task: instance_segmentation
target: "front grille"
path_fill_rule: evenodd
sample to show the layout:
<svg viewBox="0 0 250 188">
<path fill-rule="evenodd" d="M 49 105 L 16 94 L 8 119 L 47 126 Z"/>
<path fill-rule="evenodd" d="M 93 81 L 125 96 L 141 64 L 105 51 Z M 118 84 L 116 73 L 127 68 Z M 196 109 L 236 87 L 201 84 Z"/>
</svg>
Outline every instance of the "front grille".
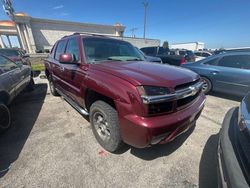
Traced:
<svg viewBox="0 0 250 188">
<path fill-rule="evenodd" d="M 168 113 L 173 111 L 173 102 L 166 102 L 162 103 L 154 104 L 149 104 L 148 107 L 148 114 L 150 115 L 155 114 Z"/>
<path fill-rule="evenodd" d="M 178 100 L 177 103 L 177 108 L 179 108 L 188 104 L 195 100 L 199 95 L 200 93 L 199 91 L 196 95 L 192 96 L 182 99 Z"/>
<path fill-rule="evenodd" d="M 175 88 L 176 92 L 177 90 L 181 90 L 189 87 L 199 82 L 200 80 L 201 79 L 197 79 L 197 80 L 183 84 L 179 85 L 178 84 Z"/>
</svg>

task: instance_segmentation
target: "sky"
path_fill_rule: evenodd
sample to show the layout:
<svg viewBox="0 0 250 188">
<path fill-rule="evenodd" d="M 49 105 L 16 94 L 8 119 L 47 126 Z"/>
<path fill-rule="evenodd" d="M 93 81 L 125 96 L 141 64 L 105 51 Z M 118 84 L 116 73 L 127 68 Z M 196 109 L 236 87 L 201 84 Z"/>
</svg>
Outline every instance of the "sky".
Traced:
<svg viewBox="0 0 250 188">
<path fill-rule="evenodd" d="M 246 47 L 250 47 L 250 0 L 162 0 L 148 0 L 148 12 L 146 36 L 148 38 L 160 39 L 162 42 L 167 40 L 170 44 L 174 43 L 199 41 L 204 42 L 207 48 L 215 48 Z M 13 6 L 16 12 L 24 12 L 33 17 L 64 20 L 88 23 L 106 24 L 113 25 L 118 22 L 126 26 L 125 36 L 131 36 L 131 28 L 138 28 L 135 32 L 136 37 L 142 37 L 143 33 L 144 13 L 143 0 L 54 0 L 45 0 L 41 1 L 33 0 L 13 0 Z M 0 9 L 0 20 L 4 20 L 8 19 L 3 9 Z"/>
</svg>

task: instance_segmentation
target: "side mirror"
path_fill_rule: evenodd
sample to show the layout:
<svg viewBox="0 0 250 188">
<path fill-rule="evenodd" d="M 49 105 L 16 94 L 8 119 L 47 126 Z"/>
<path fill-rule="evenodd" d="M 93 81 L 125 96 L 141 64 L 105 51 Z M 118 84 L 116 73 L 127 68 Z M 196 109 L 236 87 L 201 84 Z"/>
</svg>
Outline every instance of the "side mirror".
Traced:
<svg viewBox="0 0 250 188">
<path fill-rule="evenodd" d="M 65 53 L 66 54 L 61 54 L 59 57 L 59 62 L 63 64 L 78 64 L 76 60 L 75 59 L 74 55 L 73 54 Z"/>
</svg>

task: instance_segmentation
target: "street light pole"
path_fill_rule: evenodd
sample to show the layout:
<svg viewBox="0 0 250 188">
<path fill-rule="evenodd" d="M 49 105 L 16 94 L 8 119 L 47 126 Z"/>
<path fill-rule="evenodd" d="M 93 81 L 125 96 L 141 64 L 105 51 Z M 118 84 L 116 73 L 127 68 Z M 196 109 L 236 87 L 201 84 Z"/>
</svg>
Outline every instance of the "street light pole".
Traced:
<svg viewBox="0 0 250 188">
<path fill-rule="evenodd" d="M 146 31 L 147 17 L 147 10 L 148 4 L 147 0 L 146 0 L 143 2 L 144 8 L 144 32 L 143 37 L 145 40 L 146 36 Z"/>
</svg>

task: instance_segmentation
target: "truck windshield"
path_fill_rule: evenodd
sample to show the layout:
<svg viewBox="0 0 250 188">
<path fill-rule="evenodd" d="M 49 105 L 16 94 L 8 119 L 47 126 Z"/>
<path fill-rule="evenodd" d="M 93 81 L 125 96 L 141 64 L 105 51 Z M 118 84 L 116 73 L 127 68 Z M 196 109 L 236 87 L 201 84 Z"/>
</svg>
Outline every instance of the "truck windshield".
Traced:
<svg viewBox="0 0 250 188">
<path fill-rule="evenodd" d="M 108 60 L 117 61 L 115 62 L 124 61 L 143 61 L 145 60 L 144 56 L 140 53 L 129 43 L 122 41 L 115 40 L 111 39 L 88 38 L 83 38 L 83 43 L 85 54 L 86 57 L 89 64 L 97 63 L 101 63 Z"/>
</svg>

